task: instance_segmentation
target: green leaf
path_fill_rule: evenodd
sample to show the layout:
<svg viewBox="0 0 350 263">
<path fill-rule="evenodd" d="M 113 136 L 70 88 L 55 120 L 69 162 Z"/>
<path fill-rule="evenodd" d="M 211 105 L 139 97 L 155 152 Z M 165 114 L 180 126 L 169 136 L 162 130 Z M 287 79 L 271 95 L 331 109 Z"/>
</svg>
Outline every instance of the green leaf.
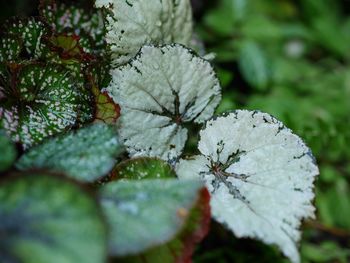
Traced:
<svg viewBox="0 0 350 263">
<path fill-rule="evenodd" d="M 40 173 L 30 173 L 8 179 L 0 183 L 0 231 L 1 235 L 0 244 L 0 257 L 2 262 L 43 263 L 47 262 L 56 263 L 72 263 L 76 262 L 97 263 L 103 263 L 106 259 L 106 230 L 99 206 L 91 196 L 79 186 L 61 177 L 52 176 Z"/>
<path fill-rule="evenodd" d="M 23 47 L 23 40 L 18 37 L 14 35 L 6 35 L 6 36 L 0 39 L 0 62 L 13 61 L 17 59 L 18 58 Z"/>
<path fill-rule="evenodd" d="M 123 162 L 119 164 L 113 169 L 111 179 L 134 179 L 138 180 L 143 179 L 150 179 L 171 178 L 176 178 L 176 174 L 172 167 L 166 162 L 160 159 L 154 158 L 135 158 Z"/>
<path fill-rule="evenodd" d="M 85 48 L 81 44 L 81 38 L 76 35 L 67 33 L 57 34 L 45 39 L 46 47 L 41 58 L 52 63 L 58 64 L 70 72 L 76 83 L 80 95 L 77 102 L 80 104 L 80 112 L 77 120 L 81 123 L 89 123 L 93 118 L 93 97 L 91 90 L 90 83 L 88 83 L 86 73 L 88 67 L 95 57 L 87 52 L 91 50 L 89 43 L 85 43 Z"/>
<path fill-rule="evenodd" d="M 21 157 L 16 166 L 22 170 L 34 168 L 46 168 L 63 172 L 75 179 L 86 182 L 93 182 L 99 179 L 110 171 L 116 162 L 116 158 L 122 151 L 122 147 L 120 144 L 114 127 L 103 124 L 95 124 L 64 135 L 59 136 L 44 143 L 32 149 Z"/>
<path fill-rule="evenodd" d="M 259 90 L 265 90 L 270 80 L 270 75 L 268 63 L 266 56 L 263 49 L 257 44 L 253 42 L 246 41 L 242 43 L 240 50 L 239 62 L 239 66 L 241 73 L 247 82 L 254 87 Z"/>
<path fill-rule="evenodd" d="M 317 193 L 317 197 L 316 202 L 318 209 L 319 218 L 328 226 L 345 228 L 350 230 L 350 220 L 349 222 L 350 214 L 350 188 L 348 182 L 341 176 L 334 184 L 331 188 L 327 187 L 327 189 L 319 189 Z M 339 211 L 343 211 L 340 214 Z"/>
<path fill-rule="evenodd" d="M 102 48 L 104 48 L 106 43 L 104 38 L 105 32 L 103 17 L 102 12 L 93 7 L 91 3 L 93 1 L 81 1 L 83 4 L 76 1 L 68 4 L 62 1 L 48 0 L 42 0 L 39 9 L 40 13 L 49 24 L 53 27 L 56 32 L 61 33 L 69 31 L 79 36 L 87 34 L 92 38 L 96 49 L 98 51 Z"/>
<path fill-rule="evenodd" d="M 130 181 L 118 181 L 110 183 L 102 187 L 99 192 L 102 206 L 111 230 L 110 235 L 109 250 L 112 255 L 120 257 L 144 253 L 139 257 L 125 259 L 126 262 L 136 262 L 142 258 L 147 258 L 146 262 L 186 262 L 185 258 L 187 258 L 191 255 L 194 244 L 203 238 L 207 231 L 208 224 L 210 220 L 209 203 L 209 196 L 207 191 L 199 181 L 181 181 L 174 179 L 162 180 L 158 179 L 152 180 Z"/>
<path fill-rule="evenodd" d="M 341 247 L 336 243 L 332 241 L 325 241 L 320 244 L 304 243 L 303 244 L 301 248 L 301 251 L 305 259 L 309 261 L 306 262 L 332 262 L 347 263 L 350 257 L 350 249 L 344 248 L 346 247 Z"/>
<path fill-rule="evenodd" d="M 13 35 L 19 37 L 23 43 L 26 51 L 29 56 L 33 58 L 40 58 L 41 55 L 45 47 L 43 40 L 44 36 L 50 35 L 50 30 L 48 26 L 38 18 L 32 17 L 27 17 L 25 18 L 10 18 L 3 24 L 2 29 L 3 33 Z"/>
<path fill-rule="evenodd" d="M 0 97 L 0 127 L 3 127 L 11 137 L 13 141 L 21 142 L 26 149 L 32 145 L 41 142 L 43 139 L 70 129 L 76 122 L 81 105 L 79 102 L 79 95 L 76 84 L 67 70 L 62 69 L 61 67 L 49 64 L 45 65 L 37 63 L 29 63 L 22 65 L 14 65 L 9 69 L 10 73 L 9 79 L 4 82 L 10 85 L 4 85 L 3 89 L 3 93 Z"/>
<path fill-rule="evenodd" d="M 2 130 L 0 130 L 0 150 L 1 154 L 0 163 L 0 172 L 2 172 L 6 170 L 11 167 L 11 166 L 14 162 L 17 154 L 14 146 L 10 139 L 8 138 Z"/>
</svg>

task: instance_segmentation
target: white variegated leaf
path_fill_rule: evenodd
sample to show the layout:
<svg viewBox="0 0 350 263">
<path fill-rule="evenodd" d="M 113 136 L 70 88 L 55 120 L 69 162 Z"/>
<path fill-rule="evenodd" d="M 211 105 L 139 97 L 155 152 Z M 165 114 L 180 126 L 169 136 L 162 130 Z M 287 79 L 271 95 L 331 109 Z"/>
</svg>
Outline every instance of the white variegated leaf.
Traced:
<svg viewBox="0 0 350 263">
<path fill-rule="evenodd" d="M 300 262 L 297 244 L 301 236 L 299 229 L 302 219 L 314 217 L 314 209 L 312 202 L 314 197 L 313 188 L 314 177 L 318 175 L 318 170 L 313 157 L 309 149 L 298 136 L 294 134 L 280 122 L 268 114 L 254 111 L 239 110 L 209 121 L 200 134 L 199 149 L 202 155 L 196 156 L 190 160 L 181 160 L 177 167 L 177 171 L 180 178 L 200 178 L 205 181 L 212 196 L 211 200 L 212 212 L 215 219 L 225 225 L 234 232 L 237 237 L 249 237 L 261 240 L 268 244 L 276 244 L 292 262 Z"/>
<path fill-rule="evenodd" d="M 189 0 L 96 0 L 96 6 L 109 8 L 110 12 L 106 19 L 106 23 L 107 33 L 106 38 L 107 42 L 111 47 L 113 61 L 115 65 L 120 65 L 130 60 L 140 49 L 143 45 L 148 44 L 160 45 L 174 43 L 178 43 L 186 45 L 190 42 L 192 34 L 192 12 Z"/>
<path fill-rule="evenodd" d="M 197 56 L 187 49 L 180 45 L 175 44 L 161 47 L 144 46 L 134 60 L 127 64 L 112 71 L 113 80 L 107 90 L 115 102 L 121 106 L 121 116 L 119 121 L 121 138 L 125 140 L 126 145 L 131 156 L 146 156 L 159 157 L 166 160 L 170 160 L 179 156 L 182 151 L 187 138 L 187 129 L 183 128 L 183 123 L 192 122 L 201 123 L 211 117 L 221 98 L 219 82 L 210 63 Z"/>
</svg>

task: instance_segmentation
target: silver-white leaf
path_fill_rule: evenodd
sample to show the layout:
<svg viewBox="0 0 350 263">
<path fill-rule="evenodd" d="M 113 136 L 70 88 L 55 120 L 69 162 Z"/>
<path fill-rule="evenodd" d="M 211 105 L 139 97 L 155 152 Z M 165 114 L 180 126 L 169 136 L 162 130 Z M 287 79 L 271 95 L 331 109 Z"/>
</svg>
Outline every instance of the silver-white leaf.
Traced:
<svg viewBox="0 0 350 263">
<path fill-rule="evenodd" d="M 177 167 L 177 171 L 180 178 L 200 178 L 205 181 L 212 196 L 211 203 L 214 218 L 228 227 L 238 237 L 247 237 L 256 238 L 268 244 L 276 244 L 292 262 L 300 262 L 297 244 L 301 236 L 299 229 L 302 219 L 314 217 L 314 209 L 312 202 L 314 197 L 313 188 L 314 177 L 320 173 L 309 149 L 298 136 L 269 114 L 253 111 L 239 110 L 209 121 L 200 133 L 199 149 L 202 155 L 196 156 L 190 160 L 181 160 Z"/>
<path fill-rule="evenodd" d="M 165 160 L 170 160 L 176 158 L 181 154 L 187 139 L 187 129 L 183 127 L 183 123 L 192 122 L 201 123 L 210 118 L 221 99 L 221 89 L 218 80 L 212 67 L 209 62 L 197 56 L 191 51 L 181 45 L 175 44 L 161 47 L 144 46 L 133 61 L 112 71 L 113 80 L 107 89 L 110 95 L 121 108 L 121 116 L 119 120 L 119 132 L 126 145 L 131 156 L 144 156 L 159 157 Z"/>
<path fill-rule="evenodd" d="M 192 36 L 192 12 L 191 5 L 189 0 L 96 0 L 96 7 L 107 7 L 111 12 L 107 17 L 106 26 L 107 30 L 106 41 L 111 45 L 112 57 L 114 65 L 119 65 L 128 62 L 139 51 L 142 46 L 147 44 L 160 45 L 174 43 L 178 43 L 188 45 Z"/>
</svg>

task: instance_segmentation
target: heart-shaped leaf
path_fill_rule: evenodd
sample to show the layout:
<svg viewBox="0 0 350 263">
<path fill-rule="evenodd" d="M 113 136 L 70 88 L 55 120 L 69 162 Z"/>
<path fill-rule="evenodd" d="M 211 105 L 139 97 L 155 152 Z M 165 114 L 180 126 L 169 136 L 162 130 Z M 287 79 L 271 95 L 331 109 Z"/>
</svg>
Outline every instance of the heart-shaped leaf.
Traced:
<svg viewBox="0 0 350 263">
<path fill-rule="evenodd" d="M 146 44 L 162 45 L 166 44 L 177 43 L 188 45 L 192 36 L 192 14 L 191 5 L 189 0 L 162 0 L 164 1 L 134 0 L 129 1 L 121 0 L 96 0 L 96 7 L 104 7 L 108 9 L 108 15 L 106 19 L 106 28 L 107 32 L 106 37 L 107 42 L 111 47 L 113 63 L 119 65 L 125 63 L 135 56 L 141 47 Z"/>
<path fill-rule="evenodd" d="M 105 175 L 112 169 L 116 161 L 116 157 L 121 153 L 123 149 L 118 140 L 116 132 L 114 127 L 103 124 L 96 124 L 59 136 L 53 139 L 49 140 L 38 146 L 33 148 L 23 155 L 17 163 L 17 167 L 22 170 L 34 168 L 46 168 L 57 171 L 63 172 L 72 177 L 78 180 L 86 182 L 93 182 Z"/>
<path fill-rule="evenodd" d="M 120 105 L 122 114 L 119 120 L 120 134 L 126 145 L 131 156 L 142 156 L 159 157 L 165 160 L 175 159 L 181 154 L 187 139 L 187 130 L 183 125 L 187 123 L 201 123 L 211 117 L 221 98 L 219 82 L 212 67 L 209 62 L 197 56 L 190 50 L 180 45 L 175 44 L 161 47 L 144 46 L 136 58 L 129 63 L 116 69 L 111 72 L 113 80 L 107 89 L 114 101 Z"/>
<path fill-rule="evenodd" d="M 196 156 L 189 160 L 182 160 L 177 167 L 177 173 L 180 178 L 187 179 L 201 179 L 205 181 L 212 197 L 211 204 L 214 218 L 225 225 L 234 232 L 237 237 L 250 237 L 259 239 L 268 244 L 276 244 L 286 256 L 294 262 L 299 262 L 299 255 L 296 244 L 300 239 L 301 234 L 298 229 L 302 219 L 313 217 L 315 208 L 312 206 L 314 177 L 318 175 L 318 169 L 310 150 L 299 137 L 295 135 L 280 122 L 268 114 L 255 111 L 240 110 L 216 118 L 207 122 L 206 126 L 200 133 L 201 138 L 198 147 L 202 155 Z"/>
<path fill-rule="evenodd" d="M 111 230 L 110 235 L 109 248 L 110 254 L 120 257 L 141 254 L 150 259 L 148 262 L 184 262 L 191 256 L 194 244 L 204 237 L 208 229 L 210 215 L 209 204 L 208 206 L 209 196 L 207 191 L 199 181 L 180 181 L 176 179 L 148 179 L 150 180 L 130 181 L 116 181 L 103 186 L 100 190 L 100 200 L 105 214 Z M 136 258 L 128 258 L 123 260 L 132 261 L 140 259 L 137 255 Z M 161 253 L 156 261 L 157 251 Z"/>
<path fill-rule="evenodd" d="M 0 257 L 2 262 L 42 263 L 46 262 L 57 263 L 70 263 L 79 262 L 102 263 L 106 261 L 106 230 L 99 206 L 93 198 L 79 186 L 59 176 L 52 176 L 42 173 L 30 173 L 0 181 L 0 231 L 1 235 L 0 242 Z"/>
</svg>

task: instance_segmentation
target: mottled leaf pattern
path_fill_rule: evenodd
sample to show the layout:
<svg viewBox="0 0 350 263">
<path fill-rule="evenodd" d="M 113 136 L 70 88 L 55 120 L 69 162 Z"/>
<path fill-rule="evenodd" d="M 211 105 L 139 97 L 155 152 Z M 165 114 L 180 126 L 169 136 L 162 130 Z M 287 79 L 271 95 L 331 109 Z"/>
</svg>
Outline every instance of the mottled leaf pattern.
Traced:
<svg viewBox="0 0 350 263">
<path fill-rule="evenodd" d="M 3 87 L 3 95 L 0 99 L 0 127 L 4 128 L 14 141 L 19 142 L 26 148 L 41 141 L 45 138 L 70 129 L 76 122 L 80 107 L 78 102 L 79 96 L 75 83 L 67 71 L 63 70 L 59 67 L 52 65 L 46 65 L 32 63 L 12 69 L 10 84 Z"/>
<path fill-rule="evenodd" d="M 3 34 L 14 35 L 21 39 L 23 43 L 25 50 L 30 57 L 36 58 L 40 58 L 44 49 L 45 49 L 45 45 L 42 40 L 45 36 L 50 35 L 50 28 L 42 21 L 38 18 L 32 17 L 26 18 L 12 18 L 6 21 L 2 26 L 2 30 Z"/>
<path fill-rule="evenodd" d="M 153 1 L 145 0 L 96 0 L 96 7 L 104 7 L 108 9 L 109 13 L 106 20 L 106 28 L 107 32 L 106 39 L 111 48 L 113 63 L 119 65 L 127 62 L 134 57 L 141 47 L 146 44 L 162 45 L 166 44 L 177 43 L 188 45 L 192 36 L 192 12 L 189 0 L 157 0 Z"/>
<path fill-rule="evenodd" d="M 104 37 L 105 33 L 104 24 L 104 20 L 102 12 L 92 7 L 89 8 L 85 5 L 78 2 L 69 3 L 69 4 L 60 1 L 50 0 L 41 0 L 40 13 L 53 28 L 56 32 L 61 33 L 66 31 L 70 31 L 76 35 L 81 36 L 85 34 L 90 36 L 94 44 L 94 49 L 100 49 L 105 47 L 105 41 Z"/>
<path fill-rule="evenodd" d="M 195 178 L 204 180 L 212 196 L 211 203 L 214 218 L 225 225 L 234 232 L 237 237 L 246 237 L 257 238 L 268 244 L 276 244 L 292 262 L 299 262 L 299 255 L 296 243 L 300 240 L 301 235 L 299 229 L 302 219 L 314 217 L 314 209 L 312 201 L 314 197 L 313 188 L 313 182 L 318 173 L 318 168 L 310 151 L 300 138 L 294 134 L 280 122 L 268 114 L 255 111 L 239 110 L 211 120 L 207 122 L 206 126 L 200 133 L 199 149 L 202 155 L 196 156 L 189 160 L 182 160 L 177 167 L 178 176 L 183 179 Z"/>
<path fill-rule="evenodd" d="M 136 58 L 126 65 L 111 71 L 113 80 L 107 89 L 115 102 L 121 106 L 121 116 L 119 121 L 121 137 L 125 142 L 131 156 L 144 156 L 159 157 L 166 160 L 170 160 L 176 158 L 181 154 L 187 138 L 187 130 L 182 124 L 190 122 L 201 123 L 211 117 L 221 98 L 219 82 L 210 63 L 197 56 L 189 50 L 180 45 L 167 45 L 162 47 L 144 46 Z"/>
<path fill-rule="evenodd" d="M 22 50 L 23 46 L 23 40 L 19 37 L 15 35 L 6 35 L 0 39 L 0 63 L 3 63 L 17 60 Z"/>
<path fill-rule="evenodd" d="M 46 168 L 67 174 L 77 180 L 88 182 L 94 182 L 107 174 L 113 167 L 116 161 L 116 157 L 124 150 L 118 140 L 115 128 L 104 124 L 95 124 L 81 129 L 76 132 L 72 132 L 52 139 L 32 149 L 21 157 L 17 164 L 17 168 L 24 170 L 34 168 Z"/>
</svg>

